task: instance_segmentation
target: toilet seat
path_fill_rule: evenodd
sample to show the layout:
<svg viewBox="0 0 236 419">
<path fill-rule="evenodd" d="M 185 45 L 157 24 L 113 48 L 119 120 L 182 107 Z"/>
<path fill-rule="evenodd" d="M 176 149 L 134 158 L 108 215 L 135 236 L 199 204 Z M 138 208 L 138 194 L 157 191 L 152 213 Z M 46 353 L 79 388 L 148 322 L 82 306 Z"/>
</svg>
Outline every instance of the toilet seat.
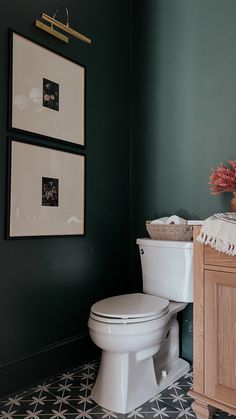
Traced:
<svg viewBox="0 0 236 419">
<path fill-rule="evenodd" d="M 97 302 L 91 308 L 90 317 L 95 320 L 104 323 L 123 324 L 127 324 L 145 322 L 157 319 L 162 317 L 168 313 L 169 300 L 160 297 L 139 293 L 135 293 L 133 294 L 128 294 L 107 298 Z"/>
</svg>

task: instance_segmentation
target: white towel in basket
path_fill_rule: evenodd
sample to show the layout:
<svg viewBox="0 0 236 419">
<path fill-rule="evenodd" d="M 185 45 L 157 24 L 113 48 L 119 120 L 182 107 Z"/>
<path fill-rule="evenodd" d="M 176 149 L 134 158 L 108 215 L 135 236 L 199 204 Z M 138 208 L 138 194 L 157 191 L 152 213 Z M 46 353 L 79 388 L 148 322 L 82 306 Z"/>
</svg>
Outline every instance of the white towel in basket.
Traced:
<svg viewBox="0 0 236 419">
<path fill-rule="evenodd" d="M 167 221 L 167 224 L 187 224 L 187 220 L 184 219 L 176 215 L 173 215 L 169 217 Z"/>
<path fill-rule="evenodd" d="M 176 215 L 173 215 L 169 217 L 162 217 L 158 219 L 151 221 L 151 224 L 157 225 L 160 224 L 187 224 L 187 220 L 184 219 Z"/>
<path fill-rule="evenodd" d="M 236 213 L 218 213 L 211 216 L 204 221 L 199 235 L 197 238 L 198 241 L 206 245 L 209 245 L 219 251 L 233 256 L 236 255 Z"/>
<path fill-rule="evenodd" d="M 162 224 L 160 225 L 166 224 L 169 217 L 161 217 L 161 218 L 153 220 L 152 222 L 151 220 L 151 224 L 155 225 Z"/>
</svg>

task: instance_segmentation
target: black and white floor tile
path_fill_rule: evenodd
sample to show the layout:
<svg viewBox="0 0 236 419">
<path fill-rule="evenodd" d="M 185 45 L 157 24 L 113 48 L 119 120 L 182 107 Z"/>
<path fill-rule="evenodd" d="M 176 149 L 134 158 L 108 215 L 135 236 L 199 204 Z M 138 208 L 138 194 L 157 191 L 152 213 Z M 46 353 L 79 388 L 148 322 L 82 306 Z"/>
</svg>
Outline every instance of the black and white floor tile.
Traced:
<svg viewBox="0 0 236 419">
<path fill-rule="evenodd" d="M 18 394 L 12 395 L 0 401 L 0 419 L 105 419 L 165 419 L 169 418 L 174 419 L 180 418 L 189 419 L 196 417 L 191 408 L 191 398 L 186 394 L 192 385 L 192 371 L 189 372 L 161 393 L 136 409 L 126 414 L 120 414 L 108 410 L 96 404 L 91 398 L 91 392 L 96 376 L 99 364 L 99 360 L 81 365 L 76 368 L 43 381 L 36 386 Z M 227 419 L 230 415 L 223 412 L 217 412 L 214 417 L 217 419 Z M 231 415 L 230 419 L 236 419 L 236 417 Z"/>
</svg>

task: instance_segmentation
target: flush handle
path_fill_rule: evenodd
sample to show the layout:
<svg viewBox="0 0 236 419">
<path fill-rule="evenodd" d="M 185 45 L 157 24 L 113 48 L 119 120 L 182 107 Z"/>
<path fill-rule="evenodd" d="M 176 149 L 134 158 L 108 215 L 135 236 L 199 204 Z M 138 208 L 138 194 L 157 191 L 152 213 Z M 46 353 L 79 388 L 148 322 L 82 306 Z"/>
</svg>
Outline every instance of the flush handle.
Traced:
<svg viewBox="0 0 236 419">
<path fill-rule="evenodd" d="M 145 254 L 144 253 L 144 251 L 142 247 L 140 250 L 141 255 Z"/>
</svg>

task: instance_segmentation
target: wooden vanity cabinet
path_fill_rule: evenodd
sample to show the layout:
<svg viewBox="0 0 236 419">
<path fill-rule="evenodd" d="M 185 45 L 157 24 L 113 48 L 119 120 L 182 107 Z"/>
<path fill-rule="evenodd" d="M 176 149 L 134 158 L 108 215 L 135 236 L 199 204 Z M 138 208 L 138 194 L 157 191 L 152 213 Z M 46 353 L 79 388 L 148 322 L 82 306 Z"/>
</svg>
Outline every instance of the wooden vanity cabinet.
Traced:
<svg viewBox="0 0 236 419">
<path fill-rule="evenodd" d="M 194 228 L 194 274 L 193 335 L 193 389 L 188 393 L 194 400 L 192 407 L 196 414 L 198 419 L 212 418 L 216 409 L 220 409 L 236 416 L 236 256 L 230 256 L 212 249 L 210 246 L 203 245 L 195 240 L 200 231 L 200 226 Z"/>
</svg>

